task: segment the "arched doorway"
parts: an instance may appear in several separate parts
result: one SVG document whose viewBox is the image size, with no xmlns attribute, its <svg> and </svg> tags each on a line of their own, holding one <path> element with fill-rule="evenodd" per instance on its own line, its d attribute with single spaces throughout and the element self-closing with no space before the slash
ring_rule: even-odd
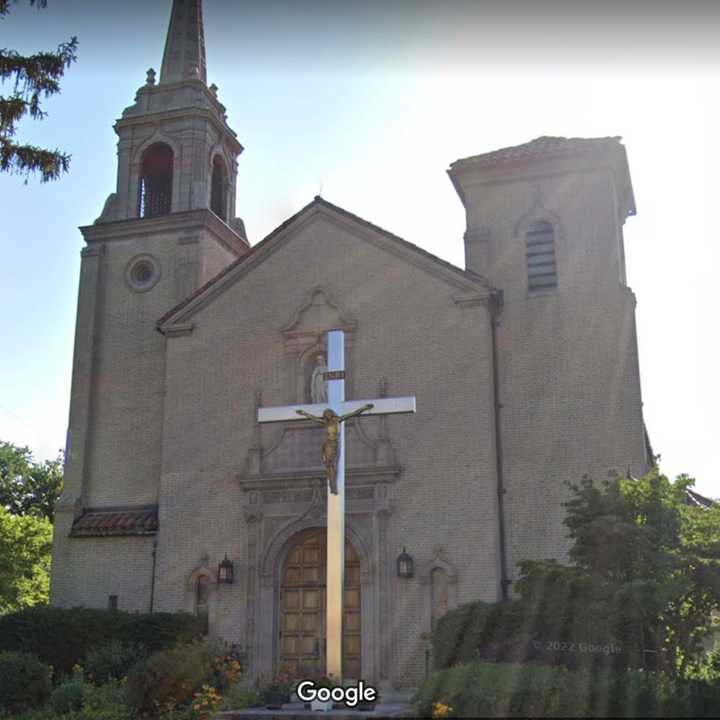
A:
<svg viewBox="0 0 720 720">
<path fill-rule="evenodd" d="M 325 675 L 325 614 L 326 530 L 322 528 L 312 528 L 299 534 L 287 553 L 282 570 L 280 594 L 280 667 L 288 672 L 295 678 L 310 678 Z M 351 544 L 346 541 L 343 649 L 343 665 L 345 678 L 359 679 L 361 670 L 361 606 L 360 563 L 357 554 Z"/>
</svg>

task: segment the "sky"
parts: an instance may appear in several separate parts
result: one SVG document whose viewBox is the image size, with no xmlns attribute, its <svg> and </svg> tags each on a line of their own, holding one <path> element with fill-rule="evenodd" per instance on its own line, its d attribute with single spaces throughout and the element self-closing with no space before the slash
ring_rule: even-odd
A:
<svg viewBox="0 0 720 720">
<path fill-rule="evenodd" d="M 403 0 L 265 0 L 258 2 L 204 1 L 208 83 L 215 83 L 244 151 L 239 160 L 237 204 L 253 245 L 317 194 L 457 265 L 463 265 L 464 210 L 445 172 L 452 161 L 547 135 L 574 137 L 622 136 L 628 155 L 638 211 L 625 225 L 628 282 L 638 297 L 637 318 L 644 414 L 652 444 L 666 475 L 690 474 L 700 492 L 720 498 L 720 474 L 712 452 L 718 439 L 720 402 L 717 277 L 720 258 L 717 213 L 720 155 L 720 2 L 486 2 Z M 0 336 L 4 341 L 0 361 L 0 439 L 31 448 L 38 459 L 53 457 L 64 444 L 69 399 L 81 237 L 77 227 L 94 222 L 116 181 L 116 138 L 112 126 L 153 67 L 159 72 L 171 0 L 132 0 L 122 3 L 50 0 L 45 10 L 21 0 L 0 23 L 0 45 L 26 53 L 54 47 L 75 34 L 79 39 L 78 61 L 65 73 L 61 94 L 46 100 L 47 119 L 20 123 L 18 139 L 72 154 L 70 173 L 52 184 L 0 173 Z"/>
</svg>

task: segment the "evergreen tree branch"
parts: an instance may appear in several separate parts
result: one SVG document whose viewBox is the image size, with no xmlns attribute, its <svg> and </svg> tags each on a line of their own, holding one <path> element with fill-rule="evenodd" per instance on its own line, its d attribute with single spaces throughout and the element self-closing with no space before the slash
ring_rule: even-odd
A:
<svg viewBox="0 0 720 720">
<path fill-rule="evenodd" d="M 75 36 L 59 46 L 55 52 L 40 52 L 26 56 L 7 48 L 0 48 L 0 85 L 12 84 L 12 93 L 7 96 L 0 96 L 0 171 L 25 174 L 27 180 L 30 174 L 39 172 L 43 182 L 56 179 L 69 169 L 70 156 L 57 150 L 53 151 L 27 144 L 14 143 L 12 139 L 16 134 L 18 122 L 27 115 L 36 120 L 42 120 L 46 115 L 41 106 L 41 99 L 60 92 L 60 80 L 65 70 L 75 61 L 78 42 Z M 0 19 L 9 12 L 10 0 L 0 0 Z M 46 0 L 29 0 L 31 4 L 43 8 L 47 5 Z"/>
<path fill-rule="evenodd" d="M 10 2 L 15 3 L 18 1 L 16 0 L 0 0 L 0 17 L 8 13 L 9 11 L 9 7 Z M 45 8 L 47 5 L 47 0 L 29 0 L 30 4 L 34 6 L 37 2 L 38 8 Z"/>
<path fill-rule="evenodd" d="M 63 153 L 58 150 L 51 151 L 32 145 L 18 145 L 3 137 L 0 137 L 0 171 L 8 172 L 12 174 L 26 174 L 26 181 L 32 173 L 39 172 L 41 175 L 41 183 L 56 179 L 68 170 L 71 156 Z"/>
</svg>

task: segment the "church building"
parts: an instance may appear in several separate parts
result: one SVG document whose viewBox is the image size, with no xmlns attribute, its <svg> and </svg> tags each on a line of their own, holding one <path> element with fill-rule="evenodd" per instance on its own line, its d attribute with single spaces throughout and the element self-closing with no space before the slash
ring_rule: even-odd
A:
<svg viewBox="0 0 720 720">
<path fill-rule="evenodd" d="M 509 597 L 522 559 L 563 558 L 568 548 L 563 507 L 567 481 L 606 477 L 609 469 L 643 475 L 649 456 L 642 415 L 633 293 L 626 282 L 622 225 L 636 211 L 625 149 L 617 137 L 587 139 L 550 137 L 452 162 L 448 174 L 466 216 L 465 267 L 458 267 L 318 196 L 263 239 L 251 245 L 235 207 L 240 144 L 213 85 L 207 86 L 201 0 L 174 0 L 159 77 L 153 70 L 114 126 L 118 136 L 117 185 L 94 224 L 84 225 L 64 493 L 56 513 L 51 590 L 52 604 L 138 611 L 188 611 L 206 618 L 209 633 L 243 645 L 252 678 L 285 668 L 298 678 L 324 672 L 326 483 L 320 450 L 325 430 L 310 420 L 259 425 L 258 407 L 310 403 L 318 392 L 313 370 L 327 359 L 327 331 L 344 330 L 347 399 L 416 396 L 416 414 L 358 417 L 346 421 L 346 541 L 344 651 L 345 674 L 386 689 L 415 687 L 426 671 L 427 634 L 444 611 L 465 602 Z"/>
</svg>

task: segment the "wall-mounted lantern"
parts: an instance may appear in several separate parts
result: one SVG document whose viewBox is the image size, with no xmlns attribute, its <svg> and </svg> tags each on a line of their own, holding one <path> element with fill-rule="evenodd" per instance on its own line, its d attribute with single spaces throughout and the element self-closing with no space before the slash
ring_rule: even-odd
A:
<svg viewBox="0 0 720 720">
<path fill-rule="evenodd" d="M 225 558 L 219 563 L 218 570 L 218 584 L 232 584 L 234 580 L 234 569 L 232 561 L 228 559 L 227 554 L 225 554 Z"/>
<path fill-rule="evenodd" d="M 403 547 L 403 552 L 397 557 L 397 576 L 400 578 L 412 578 L 414 575 L 414 562 L 411 556 L 406 551 L 405 547 Z"/>
</svg>

